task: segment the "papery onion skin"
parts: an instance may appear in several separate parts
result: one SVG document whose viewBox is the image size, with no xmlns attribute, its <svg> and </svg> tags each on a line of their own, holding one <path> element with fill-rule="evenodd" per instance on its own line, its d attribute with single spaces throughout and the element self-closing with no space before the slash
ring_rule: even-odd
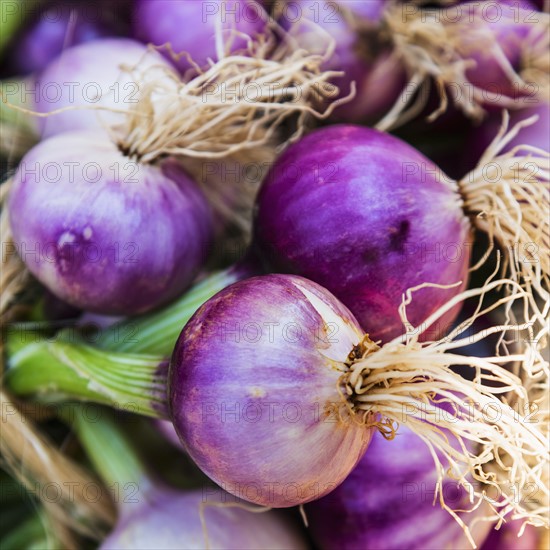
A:
<svg viewBox="0 0 550 550">
<path fill-rule="evenodd" d="M 104 550 L 121 548 L 138 550 L 171 549 L 201 550 L 207 547 L 203 528 L 200 517 L 201 506 L 203 506 L 209 548 L 222 550 L 229 548 L 270 550 L 274 548 L 304 550 L 308 547 L 294 524 L 277 511 L 254 513 L 228 504 L 236 503 L 236 499 L 215 488 L 183 493 L 172 490 L 158 488 L 147 493 L 146 497 L 138 493 L 139 504 L 123 507 L 121 518 L 115 529 L 103 542 L 100 547 Z"/>
<path fill-rule="evenodd" d="M 207 256 L 212 233 L 210 210 L 200 190 L 174 160 L 167 159 L 157 167 L 133 162 L 122 154 L 101 132 L 77 132 L 63 134 L 40 143 L 25 156 L 14 179 L 9 201 L 9 217 L 15 243 L 29 270 L 55 295 L 75 306 L 98 313 L 125 315 L 142 312 L 169 301 L 185 290 L 195 277 Z"/>
<path fill-rule="evenodd" d="M 344 71 L 344 75 L 333 79 L 334 84 L 340 89 L 339 97 L 349 96 L 352 82 L 355 82 L 356 94 L 354 98 L 340 106 L 334 112 L 331 118 L 350 122 L 367 121 L 372 122 L 386 113 L 398 98 L 406 82 L 404 67 L 392 52 L 391 44 L 381 42 L 377 27 L 380 23 L 385 2 L 378 0 L 363 2 L 340 0 L 336 2 L 321 0 L 303 0 L 299 2 L 290 2 L 282 12 L 280 21 L 283 27 L 287 29 L 300 46 L 320 54 L 325 54 L 328 35 L 334 41 L 335 51 L 323 68 L 327 70 Z M 361 37 L 343 10 L 348 10 L 357 23 L 361 22 L 370 32 Z M 323 30 L 327 36 L 321 35 Z"/>
<path fill-rule="evenodd" d="M 307 504 L 305 509 L 311 533 L 320 550 L 361 550 L 366 548 L 374 550 L 438 550 L 442 548 L 471 548 L 462 528 L 449 513 L 441 507 L 438 500 L 433 504 L 437 478 L 433 460 L 427 445 L 403 424 L 394 439 L 389 443 L 379 434 L 375 434 L 366 454 L 344 482 L 331 493 L 321 499 Z M 443 493 L 447 503 L 452 509 L 471 508 L 465 490 L 459 487 L 457 483 L 447 477 L 443 484 Z M 494 524 L 490 522 L 479 522 L 473 528 L 473 535 L 476 542 L 481 544 Z M 463 519 L 469 524 L 469 517 L 464 514 Z M 474 512 L 470 517 L 475 517 L 480 512 Z M 488 511 L 483 505 L 479 511 Z"/>
<path fill-rule="evenodd" d="M 36 111 L 43 113 L 52 113 L 56 110 L 71 107 L 80 107 L 38 119 L 41 134 L 44 138 L 68 131 L 105 129 L 124 122 L 124 112 L 136 108 L 140 95 L 141 78 L 145 81 L 164 77 L 167 71 L 174 71 L 173 66 L 157 52 L 148 50 L 146 46 L 134 40 L 123 38 L 104 38 L 67 49 L 57 58 L 50 63 L 37 80 L 36 85 Z M 133 75 L 122 70 L 123 65 L 129 69 L 137 68 Z"/>
<path fill-rule="evenodd" d="M 169 399 L 174 425 L 190 456 L 203 471 L 226 491 L 257 504 L 273 507 L 289 507 L 321 497 L 343 481 L 366 450 L 373 430 L 350 421 L 344 422 L 328 412 L 331 404 L 344 405 L 337 388 L 348 354 L 362 340 L 362 331 L 351 313 L 323 288 L 300 277 L 284 275 L 268 275 L 239 282 L 223 290 L 203 305 L 186 325 L 175 347 L 169 374 Z"/>
<path fill-rule="evenodd" d="M 404 329 L 398 311 L 404 292 L 410 287 L 425 283 L 451 284 L 462 282 L 459 286 L 446 290 L 430 288 L 419 291 L 407 309 L 409 321 L 416 326 L 450 298 L 465 288 L 467 282 L 471 239 L 470 222 L 463 211 L 459 194 L 442 181 L 442 173 L 431 161 L 399 139 L 372 129 L 349 125 L 333 125 L 313 132 L 285 151 L 267 176 L 258 196 L 254 224 L 254 239 L 258 254 L 276 271 L 298 274 L 319 283 L 333 293 L 349 308 L 372 338 L 386 341 L 403 333 Z M 437 334 L 449 327 L 458 310 L 451 310 L 445 318 L 440 319 Z"/>
<path fill-rule="evenodd" d="M 217 60 L 215 40 L 215 18 L 221 16 L 221 0 L 137 0 L 134 10 L 134 34 L 139 40 L 159 46 L 170 43 L 173 54 L 187 52 L 198 67 L 206 67 L 208 59 Z M 265 28 L 268 17 L 262 6 L 254 0 L 227 0 L 227 13 L 222 21 L 223 38 L 229 41 L 230 31 L 234 27 L 241 35 L 233 39 L 232 51 L 245 48 L 248 44 L 242 34 L 247 35 L 252 39 Z M 179 67 L 180 71 L 184 72 L 192 67 L 187 57 L 182 56 L 175 60 L 169 50 L 163 49 L 163 53 Z"/>
</svg>

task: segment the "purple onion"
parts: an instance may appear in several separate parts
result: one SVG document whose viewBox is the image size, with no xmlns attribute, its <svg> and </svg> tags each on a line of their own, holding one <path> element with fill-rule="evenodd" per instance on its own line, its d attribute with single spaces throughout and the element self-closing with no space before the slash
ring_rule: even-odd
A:
<svg viewBox="0 0 550 550">
<path fill-rule="evenodd" d="M 351 351 L 363 338 L 362 330 L 352 314 L 323 288 L 303 278 L 285 275 L 268 275 L 244 280 L 221 291 L 200 308 L 184 328 L 174 350 L 169 377 L 169 398 L 174 426 L 189 455 L 206 474 L 225 490 L 248 501 L 272 507 L 289 507 L 319 498 L 341 483 L 363 455 L 372 436 L 372 430 L 353 422 L 340 422 L 330 411 L 330 403 L 341 404 L 338 386 L 341 370 Z M 320 444 L 324 452 L 316 452 Z"/>
<path fill-rule="evenodd" d="M 40 12 L 36 18 L 28 24 L 21 34 L 17 37 L 9 59 L 12 69 L 19 75 L 42 70 L 67 48 L 115 34 L 115 29 L 103 18 L 98 10 L 91 11 L 84 3 L 57 3 Z"/>
<path fill-rule="evenodd" d="M 183 492 L 165 486 L 150 475 L 131 442 L 120 428 L 120 424 L 100 410 L 72 408 L 76 415 L 65 409 L 61 413 L 66 420 L 71 422 L 90 460 L 112 494 L 118 509 L 118 518 L 114 529 L 101 545 L 102 549 L 196 549 L 208 548 L 217 549 L 237 548 L 250 549 L 306 549 L 305 543 L 296 527 L 282 512 L 257 510 L 217 488 L 207 487 L 201 490 Z"/>
<path fill-rule="evenodd" d="M 323 54 L 326 48 L 328 36 L 335 41 L 334 53 L 324 66 L 325 70 L 344 71 L 344 76 L 333 78 L 333 83 L 340 88 L 339 98 L 348 96 L 351 90 L 351 83 L 355 82 L 357 92 L 353 100 L 337 108 L 332 117 L 351 122 L 366 121 L 373 121 L 388 111 L 398 98 L 406 82 L 403 64 L 392 53 L 391 44 L 383 42 L 378 35 L 378 29 L 382 16 L 385 3 L 381 0 L 362 2 L 341 0 L 337 2 L 321 0 L 303 0 L 299 2 L 291 2 L 282 10 L 281 23 L 290 33 L 299 45 L 311 51 Z M 361 22 L 363 30 L 358 34 L 357 22 Z M 351 22 L 349 14 L 356 20 Z"/>
<path fill-rule="evenodd" d="M 215 35 L 217 18 L 221 18 L 223 36 L 227 42 L 230 38 L 230 32 L 233 28 L 241 34 L 231 41 L 231 52 L 247 47 L 247 40 L 243 35 L 253 38 L 265 28 L 268 17 L 261 5 L 254 0 L 199 0 L 190 2 L 186 0 L 138 0 L 135 5 L 134 20 L 134 34 L 139 39 L 159 47 L 169 43 L 172 49 L 162 48 L 165 55 L 176 64 L 183 73 L 193 66 L 184 54 L 175 61 L 171 52 L 178 54 L 184 52 L 190 55 L 194 63 L 201 67 L 207 66 L 208 59 L 217 60 Z"/>
<path fill-rule="evenodd" d="M 444 548 L 470 548 L 469 543 L 462 528 L 448 512 L 440 506 L 439 500 L 434 503 L 437 475 L 433 465 L 433 459 L 425 443 L 415 434 L 403 426 L 393 441 L 387 441 L 379 434 L 375 434 L 367 452 L 357 466 L 341 485 L 328 495 L 307 505 L 305 510 L 312 536 L 320 550 L 358 550 L 362 549 L 377 550 L 438 550 Z M 444 479 L 442 492 L 448 506 L 455 510 L 472 508 L 465 490 L 456 482 L 450 479 Z M 482 521 L 473 527 L 473 539 L 479 544 L 483 541 L 492 527 L 492 523 Z M 487 511 L 487 507 L 483 506 L 471 515 L 475 516 Z M 470 522 L 468 514 L 460 514 L 465 522 Z"/>
<path fill-rule="evenodd" d="M 508 2 L 481 4 L 481 11 L 477 10 L 479 3 L 475 2 L 464 3 L 461 11 L 463 23 L 473 17 L 472 27 L 477 27 L 494 37 L 496 43 L 513 69 L 520 75 L 526 52 L 533 46 L 528 42 L 530 33 L 533 29 L 533 20 L 529 18 L 534 9 L 531 3 L 526 1 L 518 2 Z M 465 34 L 461 47 L 465 53 L 465 58 L 474 60 L 476 65 L 466 71 L 466 76 L 473 85 L 499 96 L 504 96 L 516 99 L 530 94 L 529 90 L 508 76 L 492 51 L 475 44 L 476 34 L 472 35 L 472 43 L 468 43 L 469 37 Z M 492 100 L 488 99 L 486 106 L 490 106 Z"/>
<path fill-rule="evenodd" d="M 208 489 L 184 493 L 164 488 L 155 487 L 147 492 L 146 497 L 140 495 L 138 505 L 122 507 L 120 519 L 115 529 L 101 544 L 100 549 L 179 549 L 200 550 L 206 547 L 205 532 L 201 523 L 200 510 L 204 505 L 204 517 L 209 548 L 214 549 L 234 548 L 254 550 L 259 549 L 305 549 L 306 546 L 293 524 L 279 512 L 254 513 L 242 508 L 232 506 L 236 500 L 218 489 Z"/>
<path fill-rule="evenodd" d="M 381 33 L 387 32 L 395 47 L 395 54 L 406 64 L 409 81 L 399 101 L 379 124 L 382 129 L 390 129 L 417 117 L 429 99 L 430 83 L 437 82 L 436 91 L 441 101 L 430 114 L 432 120 L 445 111 L 449 103 L 455 104 L 468 118 L 480 122 L 487 112 L 497 108 L 521 108 L 527 106 L 534 97 L 545 97 L 548 86 L 548 19 L 535 11 L 532 2 L 508 0 L 500 2 L 474 2 L 453 2 L 451 6 L 443 2 L 424 2 L 420 6 L 408 1 L 401 6 L 395 2 L 388 2 Z"/>
<path fill-rule="evenodd" d="M 313 132 L 285 151 L 267 176 L 258 196 L 254 230 L 255 250 L 277 271 L 301 275 L 317 282 L 335 294 L 353 313 L 372 338 L 387 341 L 404 331 L 398 311 L 404 292 L 410 287 L 425 283 L 451 284 L 463 281 L 460 286 L 447 290 L 428 288 L 419 290 L 406 313 L 415 327 L 466 286 L 470 256 L 471 226 L 462 208 L 458 190 L 445 184 L 440 169 L 413 148 L 397 138 L 371 129 L 348 125 L 336 125 Z M 444 332 L 458 311 L 454 309 L 440 321 L 440 331 Z"/>
<path fill-rule="evenodd" d="M 22 258 L 31 272 L 58 297 L 77 307 L 99 313 L 127 315 L 142 312 L 167 302 L 183 292 L 197 274 L 207 255 L 212 232 L 210 211 L 200 190 L 174 160 L 168 159 L 155 166 L 138 163 L 127 158 L 100 132 L 74 132 L 60 135 L 40 143 L 24 157 L 14 179 L 9 201 L 9 215 L 15 243 Z"/>
<path fill-rule="evenodd" d="M 124 122 L 124 113 L 112 112 L 115 109 L 123 112 L 135 108 L 139 98 L 140 84 L 159 78 L 165 77 L 165 72 L 171 70 L 171 65 L 158 53 L 147 49 L 143 44 L 129 39 L 119 38 L 105 38 L 70 48 L 65 51 L 46 68 L 37 81 L 36 86 L 36 110 L 42 113 L 49 113 L 62 108 L 75 107 L 79 109 L 58 113 L 39 119 L 42 136 L 49 137 L 66 131 L 104 129 Z M 130 68 L 137 67 L 136 71 L 131 74 L 122 70 L 123 66 Z"/>
</svg>

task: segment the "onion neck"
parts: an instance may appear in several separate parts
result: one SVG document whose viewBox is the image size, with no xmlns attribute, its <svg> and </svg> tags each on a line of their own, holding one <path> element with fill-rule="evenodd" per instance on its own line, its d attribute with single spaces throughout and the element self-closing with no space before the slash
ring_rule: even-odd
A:
<svg viewBox="0 0 550 550">
<path fill-rule="evenodd" d="M 369 335 L 365 334 L 363 338 L 350 352 L 345 363 L 346 370 L 340 380 L 340 386 L 339 390 L 345 403 L 346 409 L 353 419 L 370 427 L 376 426 L 383 435 L 386 435 L 386 422 L 381 424 L 377 421 L 372 420 L 378 416 L 373 415 L 363 409 L 357 399 L 364 391 L 365 383 L 368 379 L 370 372 L 368 369 L 363 369 L 360 380 L 354 375 L 355 365 L 363 362 L 370 355 L 380 350 L 380 346 L 370 339 Z"/>
<path fill-rule="evenodd" d="M 162 356 L 117 353 L 99 349 L 80 343 L 67 342 L 61 339 L 49 342 L 38 333 L 12 333 L 7 339 L 8 367 L 6 382 L 11 391 L 18 395 L 34 397 L 37 401 L 51 403 L 71 400 L 92 402 L 157 418 L 167 418 L 167 385 L 168 361 Z"/>
<path fill-rule="evenodd" d="M 167 391 L 168 358 L 183 327 L 199 307 L 212 296 L 229 285 L 262 272 L 255 258 L 250 252 L 240 262 L 225 270 L 210 276 L 198 283 L 187 293 L 165 308 L 142 316 L 121 321 L 105 330 L 93 346 L 74 338 L 74 332 L 58 333 L 54 339 L 48 340 L 38 333 L 28 330 L 22 325 L 20 330 L 13 330 L 7 337 L 9 367 L 6 380 L 12 392 L 24 396 L 32 396 L 38 401 L 52 403 L 70 400 L 87 401 L 158 418 L 168 418 Z"/>
</svg>

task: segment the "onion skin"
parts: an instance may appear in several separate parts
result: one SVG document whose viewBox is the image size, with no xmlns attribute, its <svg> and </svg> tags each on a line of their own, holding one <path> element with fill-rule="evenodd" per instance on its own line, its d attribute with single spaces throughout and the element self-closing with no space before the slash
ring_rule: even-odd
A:
<svg viewBox="0 0 550 550">
<path fill-rule="evenodd" d="M 138 0 L 135 7 L 134 18 L 134 34 L 139 40 L 159 46 L 170 43 L 173 53 L 187 52 L 196 64 L 202 67 L 206 66 L 208 59 L 217 60 L 215 41 L 215 18 L 221 9 L 220 0 L 189 1 L 185 0 Z M 268 16 L 261 6 L 254 0 L 228 0 L 226 22 L 222 21 L 225 40 L 229 37 L 228 32 L 234 23 L 236 31 L 245 34 L 252 38 L 264 29 Z M 192 67 L 185 55 L 175 61 L 167 48 L 163 50 L 166 57 L 175 63 L 183 73 Z M 245 48 L 248 42 L 242 37 L 236 37 L 232 44 L 232 51 Z"/>
<path fill-rule="evenodd" d="M 122 516 L 114 531 L 105 539 L 100 548 L 104 550 L 121 548 L 141 550 L 170 549 L 201 550 L 207 548 L 199 511 L 205 503 L 204 512 L 209 548 L 222 550 L 228 548 L 251 549 L 306 549 L 307 546 L 294 525 L 279 512 L 254 513 L 234 506 L 220 506 L 219 503 L 235 503 L 237 500 L 217 489 L 208 489 L 184 493 L 166 489 L 155 488 L 147 493 L 146 498 L 138 494 L 139 504 L 131 506 L 127 504 L 122 509 Z"/>
<path fill-rule="evenodd" d="M 40 143 L 25 156 L 14 179 L 9 201 L 9 216 L 15 242 L 29 270 L 56 296 L 77 307 L 103 314 L 126 315 L 142 312 L 169 301 L 184 291 L 197 274 L 207 255 L 212 233 L 210 212 L 204 197 L 198 188 L 173 160 L 167 159 L 157 167 L 132 162 L 99 132 L 77 132 L 63 134 Z M 86 165 L 94 163 L 100 168 L 86 172 Z M 48 164 L 54 176 L 45 176 Z"/>
<path fill-rule="evenodd" d="M 186 325 L 175 347 L 169 374 L 169 399 L 174 426 L 189 455 L 204 472 L 226 491 L 257 504 L 273 507 L 290 507 L 321 497 L 343 481 L 365 451 L 373 431 L 352 422 L 337 421 L 336 415 L 327 416 L 326 406 L 343 403 L 336 387 L 351 349 L 362 339 L 362 331 L 351 313 L 323 288 L 300 277 L 284 275 L 268 275 L 241 281 L 221 291 L 202 306 Z M 230 332 L 238 327 L 242 332 L 247 323 L 256 323 L 261 329 L 261 335 L 245 332 L 237 338 Z M 311 451 L 321 447 L 323 453 Z"/>
<path fill-rule="evenodd" d="M 434 493 L 437 479 L 433 459 L 427 446 L 419 437 L 402 425 L 394 440 L 388 442 L 379 434 L 375 434 L 367 452 L 358 465 L 343 483 L 326 497 L 308 504 L 305 509 L 311 533 L 320 550 L 361 550 L 367 548 L 371 550 L 439 550 L 443 548 L 467 549 L 471 548 L 460 526 L 448 512 L 441 508 L 438 501 L 433 505 Z M 449 506 L 454 509 L 470 508 L 465 491 L 448 478 L 444 481 L 443 493 Z M 482 522 L 473 527 L 473 536 L 477 543 L 482 543 L 492 526 L 490 522 Z M 483 505 L 480 510 L 487 511 Z"/>
<path fill-rule="evenodd" d="M 347 305 L 372 339 L 386 341 L 402 334 L 404 330 L 398 311 L 404 292 L 410 287 L 427 282 L 443 284 L 462 282 L 460 286 L 447 290 L 428 288 L 417 292 L 407 311 L 409 321 L 416 326 L 454 295 L 464 289 L 467 284 L 471 237 L 470 223 L 462 209 L 459 193 L 442 183 L 440 170 L 419 152 L 397 138 L 371 129 L 348 125 L 336 125 L 312 132 L 283 153 L 267 176 L 258 196 L 254 228 L 254 240 L 258 254 L 276 271 L 301 275 L 321 284 Z M 446 329 L 458 312 L 453 309 L 439 324 L 438 332 Z"/>
<path fill-rule="evenodd" d="M 122 123 L 124 119 L 124 111 L 135 108 L 139 98 L 139 87 L 134 76 L 121 70 L 121 66 L 133 67 L 138 66 L 137 74 L 146 79 L 162 78 L 166 71 L 173 70 L 173 66 L 157 52 L 148 50 L 146 46 L 136 41 L 124 38 L 105 38 L 73 47 L 66 50 L 47 67 L 37 80 L 36 87 L 37 91 L 36 110 L 42 113 L 51 113 L 55 110 L 70 107 L 83 107 L 76 110 L 70 110 L 39 119 L 40 133 L 44 138 L 70 131 L 103 129 Z M 112 108 L 122 112 L 122 113 L 112 111 Z M 97 110 L 98 105 L 105 109 Z"/>
</svg>

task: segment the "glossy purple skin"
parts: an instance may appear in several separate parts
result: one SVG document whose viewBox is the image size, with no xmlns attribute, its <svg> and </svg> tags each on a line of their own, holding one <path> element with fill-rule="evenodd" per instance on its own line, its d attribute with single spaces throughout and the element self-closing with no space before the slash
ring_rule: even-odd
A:
<svg viewBox="0 0 550 550">
<path fill-rule="evenodd" d="M 461 207 L 460 195 L 442 182 L 438 168 L 413 148 L 397 138 L 372 129 L 349 125 L 334 125 L 313 132 L 286 150 L 267 176 L 258 196 L 254 224 L 254 240 L 258 253 L 276 271 L 298 274 L 315 281 L 334 293 L 352 312 L 372 339 L 387 341 L 402 334 L 404 330 L 398 312 L 403 293 L 410 287 L 424 283 L 450 284 L 462 281 L 462 286 L 446 290 L 429 288 L 416 292 L 412 303 L 407 309 L 409 321 L 417 325 L 466 286 L 470 252 L 471 226 Z M 435 333 L 439 336 L 449 326 L 458 311 L 454 310 L 440 320 Z"/>
<path fill-rule="evenodd" d="M 305 506 L 311 534 L 320 550 L 439 550 L 445 548 L 471 548 L 461 528 L 448 512 L 442 509 L 437 501 L 433 506 L 434 491 L 437 477 L 435 472 L 433 459 L 425 443 L 411 431 L 401 425 L 395 440 L 387 441 L 379 434 L 375 434 L 367 452 L 358 465 L 343 483 L 326 497 Z M 458 487 L 457 483 L 447 479 L 442 487 L 447 504 L 452 508 L 470 507 L 465 492 Z M 491 523 L 483 522 L 473 530 L 476 543 L 481 543 L 492 527 Z M 465 514 L 463 518 L 467 523 L 474 515 Z"/>
<path fill-rule="evenodd" d="M 220 503 L 235 503 L 236 499 L 216 488 L 183 493 L 165 489 L 148 492 L 145 498 L 139 493 L 132 499 L 140 501 L 134 505 L 123 504 L 121 517 L 115 529 L 100 545 L 101 550 L 114 549 L 141 550 L 172 549 L 201 550 L 207 547 L 199 513 L 201 505 L 205 504 L 204 513 L 208 537 L 209 548 L 223 550 L 228 548 L 273 550 L 272 548 L 304 550 L 308 547 L 295 526 L 279 512 L 253 513 L 234 506 L 219 506 Z"/>
<path fill-rule="evenodd" d="M 266 275 L 245 280 L 226 288 L 203 305 L 185 326 L 174 350 L 169 377 L 169 390 L 172 419 L 177 432 L 194 462 L 224 490 L 257 504 L 278 508 L 294 506 L 321 497 L 343 481 L 365 452 L 373 431 L 353 423 L 337 421 L 334 415 L 327 416 L 326 407 L 332 403 L 343 404 L 337 388 L 344 361 L 362 336 L 359 325 L 350 312 L 323 288 L 298 276 Z M 321 316 L 314 304 L 321 304 L 327 311 Z M 239 328 L 238 337 L 230 331 Z"/>
<path fill-rule="evenodd" d="M 10 62 L 13 70 L 18 74 L 25 74 L 42 70 L 65 49 L 78 44 L 84 43 L 114 34 L 115 32 L 106 22 L 101 20 L 96 10 L 91 11 L 84 6 L 73 5 L 72 9 L 70 5 L 58 5 L 52 6 L 39 15 L 23 32 L 16 40 L 15 46 L 12 50 Z"/>
<path fill-rule="evenodd" d="M 220 0 L 137 0 L 134 10 L 134 35 L 143 42 L 161 46 L 169 42 L 174 53 L 187 52 L 196 64 L 202 67 L 207 65 L 208 59 L 217 60 L 215 41 L 215 22 L 217 17 L 222 17 L 222 27 L 227 41 L 231 28 L 252 38 L 264 30 L 268 17 L 263 7 L 254 0 L 227 0 L 227 14 L 223 15 Z M 167 48 L 163 53 L 184 72 L 192 67 L 185 55 L 175 61 Z M 233 39 L 231 51 L 246 48 L 247 42 L 243 36 Z"/>
<path fill-rule="evenodd" d="M 374 38 L 385 4 L 382 0 L 363 2 L 341 0 L 337 2 L 325 0 L 302 0 L 298 2 L 291 2 L 282 14 L 280 22 L 301 45 L 311 52 L 324 54 L 327 44 L 327 38 L 320 36 L 319 27 L 335 41 L 334 55 L 323 66 L 324 70 L 344 71 L 345 75 L 333 78 L 333 83 L 339 87 L 340 91 L 339 97 L 346 97 L 351 92 L 351 83 L 355 82 L 357 91 L 353 100 L 339 107 L 333 114 L 332 118 L 349 122 L 372 121 L 386 113 L 397 99 L 406 82 L 404 68 L 397 58 L 392 58 L 390 46 L 382 44 Z M 357 35 L 341 8 L 347 8 L 356 16 L 364 20 L 365 24 L 372 23 L 373 37 L 368 40 Z"/>
<path fill-rule="evenodd" d="M 14 178 L 9 203 L 9 216 L 14 239 L 29 270 L 55 295 L 73 305 L 97 313 L 125 315 L 140 313 L 167 302 L 182 292 L 192 281 L 206 258 L 212 233 L 210 212 L 204 197 L 194 182 L 171 160 L 164 161 L 159 167 L 140 164 L 131 161 L 99 132 L 76 132 L 63 134 L 39 143 L 24 157 Z"/>
<path fill-rule="evenodd" d="M 39 128 L 43 138 L 70 131 L 104 129 L 124 122 L 124 115 L 114 111 L 93 109 L 98 106 L 125 111 L 135 108 L 139 97 L 139 81 L 164 77 L 164 71 L 174 70 L 171 64 L 157 52 L 149 51 L 145 45 L 133 40 L 122 38 L 105 38 L 67 49 L 46 68 L 37 81 L 37 90 L 36 111 L 43 113 L 51 113 L 55 110 L 70 107 L 83 107 L 76 110 L 70 110 L 38 119 Z M 139 67 L 132 76 L 121 69 L 122 65 L 129 67 Z"/>
</svg>

